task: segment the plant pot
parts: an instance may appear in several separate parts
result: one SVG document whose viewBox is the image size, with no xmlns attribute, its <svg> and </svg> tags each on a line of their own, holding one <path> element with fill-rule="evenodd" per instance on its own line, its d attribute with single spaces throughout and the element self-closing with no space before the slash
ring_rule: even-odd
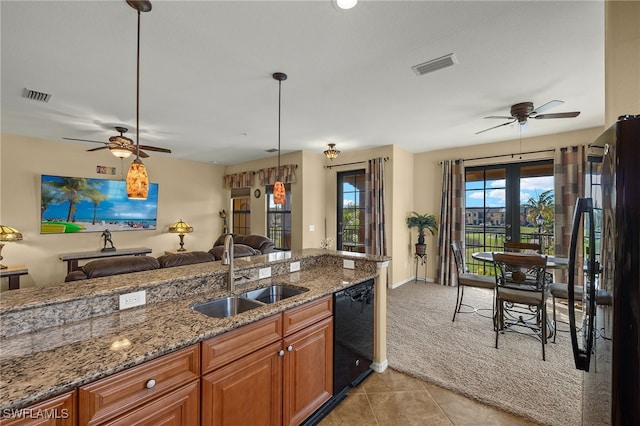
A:
<svg viewBox="0 0 640 426">
<path fill-rule="evenodd" d="M 415 250 L 416 254 L 421 255 L 427 254 L 426 253 L 426 244 L 421 244 L 417 243 L 419 244 L 415 244 Z"/>
</svg>

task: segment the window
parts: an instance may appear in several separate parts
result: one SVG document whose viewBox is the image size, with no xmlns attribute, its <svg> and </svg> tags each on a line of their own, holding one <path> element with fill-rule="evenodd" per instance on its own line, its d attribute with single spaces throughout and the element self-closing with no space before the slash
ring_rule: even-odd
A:
<svg viewBox="0 0 640 426">
<path fill-rule="evenodd" d="M 554 181 L 552 160 L 539 161 L 475 167 L 470 167 L 465 170 L 465 255 L 466 263 L 472 272 L 492 275 L 492 267 L 488 268 L 484 263 L 471 258 L 471 253 L 479 251 L 502 251 L 506 240 L 525 242 L 539 242 L 544 253 L 552 255 L 554 246 Z"/>
<path fill-rule="evenodd" d="M 265 188 L 267 199 L 267 236 L 273 241 L 277 250 L 291 250 L 291 188 L 290 184 L 285 184 L 286 196 L 285 205 L 278 205 L 274 203 L 273 194 L 273 186 L 269 185 Z"/>
<path fill-rule="evenodd" d="M 250 235 L 251 231 L 251 220 L 250 197 L 245 198 L 236 198 L 232 199 L 233 213 L 233 221 L 232 232 L 244 235 Z"/>
<path fill-rule="evenodd" d="M 353 251 L 363 253 L 365 252 L 365 200 L 366 180 L 365 169 L 341 172 L 337 173 L 337 216 L 338 220 L 337 225 L 337 250 Z"/>
</svg>

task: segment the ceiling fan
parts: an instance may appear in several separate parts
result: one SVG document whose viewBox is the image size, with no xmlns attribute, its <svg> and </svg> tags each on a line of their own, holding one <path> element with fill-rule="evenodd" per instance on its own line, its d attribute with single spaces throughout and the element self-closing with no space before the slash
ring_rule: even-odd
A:
<svg viewBox="0 0 640 426">
<path fill-rule="evenodd" d="M 129 157 L 131 155 L 136 153 L 136 144 L 131 139 L 124 136 L 128 129 L 117 125 L 115 128 L 121 135 L 109 137 L 109 142 L 95 141 L 91 140 L 70 138 L 64 137 L 65 140 L 69 140 L 104 144 L 104 146 L 96 148 L 88 149 L 89 152 L 105 149 L 109 149 L 116 157 L 123 158 Z M 163 148 L 145 145 L 140 145 L 140 157 L 147 158 L 149 155 L 142 151 L 142 149 L 165 153 L 171 153 L 171 150 Z"/>
<path fill-rule="evenodd" d="M 566 118 L 570 118 L 577 117 L 580 113 L 579 111 L 547 114 L 540 114 L 543 112 L 563 103 L 565 101 L 553 100 L 536 108 L 535 109 L 532 102 L 523 102 L 512 105 L 510 111 L 511 116 L 488 116 L 483 118 L 488 119 L 498 119 L 511 120 L 505 123 L 485 129 L 475 133 L 478 134 L 500 127 L 508 125 L 518 121 L 520 125 L 525 125 L 528 119 L 543 119 Z"/>
</svg>

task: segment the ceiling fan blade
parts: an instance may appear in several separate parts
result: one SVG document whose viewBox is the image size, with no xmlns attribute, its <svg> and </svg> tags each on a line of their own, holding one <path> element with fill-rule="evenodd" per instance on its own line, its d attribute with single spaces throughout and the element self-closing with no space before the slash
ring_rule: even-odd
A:
<svg viewBox="0 0 640 426">
<path fill-rule="evenodd" d="M 98 143 L 106 144 L 106 142 L 102 141 L 98 141 L 82 139 L 77 139 L 73 138 L 63 137 L 63 139 L 68 140 L 85 142 Z"/>
<path fill-rule="evenodd" d="M 497 119 L 510 120 L 515 118 L 516 117 L 508 116 L 487 116 L 483 118 L 486 119 Z"/>
<path fill-rule="evenodd" d="M 576 117 L 581 113 L 578 111 L 574 112 L 571 112 L 557 113 L 538 115 L 530 118 L 540 119 L 544 119 L 563 118 L 571 118 Z"/>
<path fill-rule="evenodd" d="M 545 111 L 554 107 L 560 105 L 564 103 L 564 101 L 558 100 L 552 100 L 534 109 L 530 114 L 531 115 L 535 115 Z"/>
<path fill-rule="evenodd" d="M 511 124 L 515 122 L 517 120 L 515 119 L 511 120 L 513 121 L 508 122 L 495 126 L 485 129 L 475 133 L 475 134 L 479 134 L 493 129 Z"/>
<path fill-rule="evenodd" d="M 105 149 L 109 148 L 105 145 L 106 146 L 85 150 L 88 152 L 98 151 L 99 150 Z"/>
<path fill-rule="evenodd" d="M 168 149 L 157 147 L 144 145 L 140 145 L 140 149 L 144 149 L 146 150 L 160 152 L 167 153 L 171 153 L 172 151 Z"/>
<path fill-rule="evenodd" d="M 149 155 L 142 151 L 140 151 L 139 154 L 140 157 L 144 158 L 148 158 L 149 156 Z M 135 149 L 133 150 L 134 154 L 135 154 Z"/>
</svg>

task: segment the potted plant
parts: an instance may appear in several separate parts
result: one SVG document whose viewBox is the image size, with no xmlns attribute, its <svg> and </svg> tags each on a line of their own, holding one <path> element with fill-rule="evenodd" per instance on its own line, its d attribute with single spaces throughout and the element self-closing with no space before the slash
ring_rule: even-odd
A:
<svg viewBox="0 0 640 426">
<path fill-rule="evenodd" d="M 416 249 L 416 254 L 423 255 L 426 253 L 426 246 L 424 238 L 425 236 L 425 230 L 428 230 L 432 235 L 436 234 L 433 232 L 437 230 L 437 224 L 435 216 L 431 214 L 420 214 L 414 211 L 413 211 L 411 216 L 406 219 L 406 222 L 409 229 L 416 228 L 418 229 L 418 241 L 415 245 Z"/>
</svg>

